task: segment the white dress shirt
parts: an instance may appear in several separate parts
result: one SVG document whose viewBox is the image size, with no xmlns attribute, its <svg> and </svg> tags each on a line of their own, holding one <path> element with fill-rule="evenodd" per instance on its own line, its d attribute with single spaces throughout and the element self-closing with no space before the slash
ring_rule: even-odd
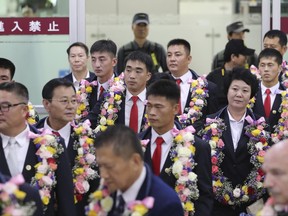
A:
<svg viewBox="0 0 288 216">
<path fill-rule="evenodd" d="M 181 79 L 182 82 L 180 83 L 181 97 L 181 110 L 183 114 L 185 107 L 187 100 L 191 85 L 192 84 L 187 82 L 193 78 L 192 73 L 188 70 L 185 74 L 180 77 L 175 77 L 173 76 L 174 79 Z"/>
<path fill-rule="evenodd" d="M 140 130 L 142 121 L 145 108 L 146 94 L 146 87 L 138 96 L 137 94 L 138 98 L 137 104 L 138 110 L 138 133 Z M 126 89 L 125 107 L 125 125 L 129 127 L 131 109 L 133 104 L 132 97 L 133 95 L 127 90 Z"/>
<path fill-rule="evenodd" d="M 17 151 L 15 151 L 15 153 L 17 156 L 17 165 L 20 169 L 18 170 L 22 170 L 19 172 L 22 173 L 25 161 L 29 146 L 30 142 L 29 133 L 30 129 L 28 125 L 26 125 L 26 127 L 21 133 L 16 136 L 15 135 L 15 140 L 16 140 L 18 144 L 16 146 Z M 10 137 L 3 134 L 0 134 L 2 139 L 2 143 L 4 151 L 4 152 L 6 159 L 9 153 L 8 150 L 9 152 L 8 144 Z M 6 162 L 9 163 L 9 161 Z"/>
<path fill-rule="evenodd" d="M 68 147 L 70 137 L 71 133 L 71 124 L 70 122 L 68 123 L 63 127 L 59 130 L 57 131 L 60 135 L 63 139 L 64 139 L 66 148 Z M 48 118 L 46 118 L 44 124 L 44 129 L 47 129 L 51 131 L 55 131 L 57 130 L 52 129 L 48 124 L 47 122 Z"/>
<path fill-rule="evenodd" d="M 103 83 L 99 83 L 101 82 L 97 81 L 98 82 L 97 89 L 97 100 L 99 99 L 100 93 L 100 89 L 102 85 L 104 89 L 104 91 L 108 90 L 110 86 L 109 85 L 111 79 L 114 79 L 114 73 L 111 78 L 107 81 Z"/>
<path fill-rule="evenodd" d="M 271 105 L 270 109 L 272 110 L 273 105 L 276 97 L 276 95 L 280 93 L 279 86 L 280 86 L 279 81 L 277 84 L 270 88 L 269 88 L 271 92 L 270 95 L 270 101 L 271 101 L 270 105 Z M 261 83 L 261 91 L 263 104 L 263 106 L 265 101 L 267 94 L 266 96 L 265 90 L 266 92 L 267 87 L 264 86 L 262 82 Z"/>
<path fill-rule="evenodd" d="M 238 143 L 240 139 L 242 132 L 246 115 L 246 111 L 240 120 L 238 121 L 233 118 L 228 109 L 227 108 L 228 113 L 230 126 L 232 139 L 233 143 L 234 151 L 235 152 L 238 146 Z"/>
<path fill-rule="evenodd" d="M 162 170 L 165 163 L 167 157 L 170 157 L 169 154 L 170 149 L 172 145 L 174 137 L 173 136 L 170 130 L 164 134 L 160 135 L 158 135 L 156 131 L 152 128 L 151 131 L 151 142 L 150 140 L 151 146 L 151 158 L 153 158 L 154 150 L 155 152 L 156 146 L 157 146 L 155 140 L 156 142 L 157 137 L 162 137 L 164 141 L 164 142 L 161 146 L 161 156 L 160 171 L 161 173 L 161 169 Z"/>
<path fill-rule="evenodd" d="M 74 88 L 75 86 L 76 92 L 78 90 L 80 85 L 80 80 L 79 82 L 71 71 L 72 75 L 72 77 Z M 90 74 L 88 70 L 85 78 L 86 79 L 90 77 Z"/>
</svg>

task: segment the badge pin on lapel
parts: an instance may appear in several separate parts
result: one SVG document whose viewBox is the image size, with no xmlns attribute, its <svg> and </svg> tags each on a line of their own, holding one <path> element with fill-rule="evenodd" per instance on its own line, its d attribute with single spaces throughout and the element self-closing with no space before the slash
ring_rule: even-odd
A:
<svg viewBox="0 0 288 216">
<path fill-rule="evenodd" d="M 25 167 L 27 171 L 30 171 L 32 167 L 30 166 L 32 165 L 26 165 L 26 167 Z"/>
</svg>

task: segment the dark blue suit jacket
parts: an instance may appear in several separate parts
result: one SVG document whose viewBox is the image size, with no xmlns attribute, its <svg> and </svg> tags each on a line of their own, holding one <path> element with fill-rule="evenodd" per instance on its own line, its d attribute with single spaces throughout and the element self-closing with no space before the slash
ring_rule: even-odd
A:
<svg viewBox="0 0 288 216">
<path fill-rule="evenodd" d="M 242 185 L 246 178 L 252 170 L 253 166 L 250 161 L 251 154 L 247 150 L 247 144 L 249 141 L 249 137 L 245 135 L 244 127 L 249 124 L 245 119 L 244 126 L 242 132 L 236 151 L 234 153 L 234 148 L 232 138 L 230 125 L 228 113 L 226 107 L 216 113 L 206 117 L 213 119 L 217 117 L 217 116 L 223 119 L 226 126 L 226 130 L 224 130 L 222 135 L 222 139 L 225 145 L 223 152 L 225 156 L 221 164 L 221 168 L 225 176 L 228 177 L 234 187 L 239 184 Z M 214 207 L 212 215 L 215 216 L 222 216 L 226 215 L 233 216 L 238 216 L 242 212 L 246 212 L 246 208 L 253 203 L 248 203 L 239 207 L 233 208 L 227 205 L 223 205 L 214 199 Z M 255 116 L 251 111 L 247 109 L 247 114 L 245 115 L 249 115 L 255 120 L 259 118 L 259 116 Z"/>
<path fill-rule="evenodd" d="M 89 191 L 82 197 L 82 200 L 77 202 L 76 207 L 76 215 L 79 216 L 85 215 L 85 206 L 88 205 L 88 201 L 90 193 L 94 192 L 99 186 L 99 178 L 92 180 L 89 181 L 90 187 Z M 75 149 L 73 148 L 75 140 L 73 136 L 70 136 L 69 142 L 67 147 L 68 159 L 69 157 L 70 170 L 72 170 L 72 169 L 75 164 L 75 159 L 77 156 L 77 150 L 73 150 Z M 35 125 L 38 128 L 43 128 L 45 120 L 48 117 L 46 117 L 42 119 Z M 73 131 L 72 125 L 71 128 L 71 135 Z M 98 169 L 95 168 L 95 170 L 99 173 Z"/>
<path fill-rule="evenodd" d="M 58 209 L 57 211 L 59 215 L 75 215 L 75 211 L 73 195 L 73 191 L 72 174 L 69 167 L 68 158 L 66 151 L 65 151 L 60 155 L 59 160 L 58 167 L 55 173 L 57 179 L 57 183 L 54 189 L 51 193 L 51 197 L 50 202 L 46 211 L 45 210 L 45 215 L 55 215 L 55 211 L 54 207 L 57 202 Z M 25 161 L 23 169 L 22 174 L 26 182 L 30 184 L 32 179 L 35 175 L 35 170 L 34 166 L 39 162 L 36 155 L 37 150 L 35 145 L 31 139 L 29 145 L 27 154 L 25 157 Z M 5 156 L 1 137 L 0 139 L 1 144 L 0 151 L 0 171 L 5 175 L 11 176 Z M 37 129 L 30 125 L 30 130 L 34 133 L 40 133 Z M 63 138 L 61 143 L 65 149 L 65 147 Z M 56 198 L 55 200 L 54 193 L 56 193 Z"/>
<path fill-rule="evenodd" d="M 213 205 L 212 184 L 212 179 L 211 172 L 212 168 L 211 159 L 211 150 L 209 144 L 200 139 L 199 137 L 195 136 L 195 145 L 196 151 L 194 159 L 197 164 L 194 170 L 198 177 L 198 186 L 200 197 L 194 202 L 195 206 L 195 212 L 194 216 L 210 216 L 212 209 Z M 159 177 L 172 188 L 175 189 L 176 179 L 173 174 L 170 175 L 165 172 L 165 169 L 170 167 L 173 163 L 170 157 L 170 151 L 169 154 L 160 173 Z M 151 144 L 150 140 L 145 151 L 144 157 L 144 161 L 152 168 Z M 139 138 L 142 140 L 147 139 L 151 140 L 151 126 L 147 130 L 139 134 Z"/>
<path fill-rule="evenodd" d="M 148 165 L 145 165 L 146 169 L 146 176 L 144 181 L 136 198 L 136 200 L 142 200 L 147 197 L 150 196 L 154 198 L 154 203 L 153 208 L 149 210 L 147 216 L 183 216 L 184 214 L 182 206 L 179 198 L 174 190 L 167 185 L 158 177 L 153 174 Z M 112 212 L 107 215 L 112 216 L 117 216 L 112 213 L 116 205 L 114 205 L 111 211 Z M 116 203 L 115 198 L 115 193 L 114 196 L 114 204 Z"/>
<path fill-rule="evenodd" d="M 25 196 L 24 203 L 26 203 L 31 201 L 35 202 L 36 211 L 34 212 L 33 216 L 42 216 L 43 214 L 43 207 L 39 192 L 38 190 L 34 188 L 30 185 L 26 183 L 19 185 L 19 190 L 20 190 L 26 193 L 26 198 Z M 9 181 L 10 177 L 6 176 L 4 176 L 1 172 L 0 175 L 0 183 L 4 183 L 8 181 Z M 0 212 L 2 212 L 1 208 L 0 207 Z"/>
<path fill-rule="evenodd" d="M 281 94 L 277 94 L 276 96 L 268 119 L 266 118 L 265 118 L 267 123 L 270 125 L 270 132 L 273 133 L 274 131 L 274 126 L 276 126 L 277 125 L 280 118 L 281 118 L 281 114 L 279 111 L 280 106 L 282 102 L 282 98 Z M 261 86 L 260 86 L 258 91 L 255 97 L 256 97 L 256 100 L 254 105 L 253 110 L 257 115 L 265 117 L 264 104 L 262 97 Z M 285 90 L 285 88 L 284 86 L 280 84 L 279 89 L 280 90 Z"/>
<path fill-rule="evenodd" d="M 73 82 L 73 80 L 72 73 L 69 73 L 69 74 L 63 77 L 63 78 L 72 82 Z M 89 79 L 93 79 L 95 77 L 95 73 L 89 71 Z"/>
</svg>

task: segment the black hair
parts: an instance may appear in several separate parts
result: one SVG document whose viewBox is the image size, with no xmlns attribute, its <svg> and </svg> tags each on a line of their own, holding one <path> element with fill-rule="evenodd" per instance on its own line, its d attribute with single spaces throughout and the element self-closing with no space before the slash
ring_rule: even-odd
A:
<svg viewBox="0 0 288 216">
<path fill-rule="evenodd" d="M 124 63 L 126 64 L 124 64 L 125 66 L 128 61 L 129 60 L 134 61 L 138 61 L 143 63 L 144 65 L 145 63 L 146 69 L 149 71 L 147 72 L 153 73 L 153 62 L 151 56 L 146 53 L 145 53 L 141 51 L 134 51 L 130 53 L 129 54 L 125 59 Z"/>
<path fill-rule="evenodd" d="M 100 133 L 96 136 L 94 144 L 97 152 L 97 149 L 104 147 L 112 146 L 113 150 L 116 155 L 121 157 L 124 159 L 130 159 L 133 154 L 136 153 L 140 155 L 142 160 L 144 160 L 144 156 L 142 148 L 140 141 L 137 136 L 137 135 L 133 130 L 128 127 L 124 125 L 113 125 L 115 126 L 108 127 L 105 131 Z"/>
<path fill-rule="evenodd" d="M 20 97 L 25 101 L 23 102 L 28 103 L 29 99 L 29 95 L 27 87 L 22 84 L 18 82 L 5 82 L 0 84 L 0 91 L 5 91 L 13 93 L 18 97 Z"/>
<path fill-rule="evenodd" d="M 157 96 L 165 97 L 167 99 L 175 103 L 178 103 L 180 98 L 180 89 L 176 82 L 171 80 L 165 79 L 160 79 L 154 82 L 150 85 L 149 86 L 146 93 L 146 97 L 147 99 L 150 95 Z"/>
<path fill-rule="evenodd" d="M 53 96 L 55 88 L 60 87 L 58 86 L 63 86 L 69 88 L 67 87 L 72 87 L 75 93 L 76 93 L 76 90 L 72 82 L 63 78 L 55 78 L 47 82 L 44 86 L 42 90 L 42 98 L 45 99 L 50 100 L 54 97 Z"/>
<path fill-rule="evenodd" d="M 72 47 L 80 47 L 84 49 L 87 56 L 89 55 L 89 51 L 87 46 L 85 46 L 87 45 L 81 42 L 74 42 L 76 43 L 71 44 L 66 51 L 68 55 L 70 55 L 70 51 Z"/>
<path fill-rule="evenodd" d="M 229 88 L 231 84 L 234 80 L 241 80 L 251 87 L 251 92 L 250 99 L 254 97 L 256 94 L 259 88 L 259 84 L 257 78 L 254 74 L 252 74 L 250 70 L 241 67 L 237 67 L 232 69 L 232 71 L 228 73 L 228 75 L 225 80 L 224 85 L 224 94 L 227 95 L 228 93 Z"/>
<path fill-rule="evenodd" d="M 280 38 L 279 39 L 279 43 L 281 46 L 282 47 L 287 45 L 287 38 L 286 34 L 282 31 L 274 29 L 275 30 L 271 30 L 265 33 L 263 40 L 267 37 L 268 38 L 272 39 L 276 37 Z"/>
<path fill-rule="evenodd" d="M 113 41 L 108 39 L 109 40 L 99 40 L 94 43 L 91 47 L 90 50 L 90 54 L 94 53 L 95 52 L 107 52 L 113 55 L 112 56 L 112 57 L 116 57 L 117 50 L 117 46 L 116 45 Z"/>
<path fill-rule="evenodd" d="M 5 58 L 0 58 L 0 68 L 8 69 L 10 72 L 11 79 L 13 79 L 15 72 L 16 69 L 14 63 L 11 61 Z"/>
<path fill-rule="evenodd" d="M 173 39 L 168 42 L 167 47 L 167 48 L 174 45 L 183 45 L 188 55 L 189 55 L 191 51 L 191 47 L 190 43 L 186 40 L 185 39 L 181 39 L 177 38 L 179 39 Z"/>
<path fill-rule="evenodd" d="M 276 61 L 279 64 L 277 65 L 281 65 L 283 61 L 283 57 L 281 53 L 277 50 L 272 48 L 266 48 L 264 49 L 260 52 L 260 53 L 258 57 L 258 66 L 260 62 L 261 57 L 262 58 L 270 58 L 274 57 Z"/>
</svg>

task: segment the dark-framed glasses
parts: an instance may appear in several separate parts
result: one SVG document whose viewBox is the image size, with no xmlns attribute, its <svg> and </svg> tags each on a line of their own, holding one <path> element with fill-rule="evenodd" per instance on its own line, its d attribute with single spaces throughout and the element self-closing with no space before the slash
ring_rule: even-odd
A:
<svg viewBox="0 0 288 216">
<path fill-rule="evenodd" d="M 12 104 L 8 103 L 4 103 L 0 104 L 0 111 L 3 112 L 9 112 L 10 108 L 13 107 L 20 105 L 27 105 L 27 103 L 23 102 L 18 103 Z"/>
</svg>

